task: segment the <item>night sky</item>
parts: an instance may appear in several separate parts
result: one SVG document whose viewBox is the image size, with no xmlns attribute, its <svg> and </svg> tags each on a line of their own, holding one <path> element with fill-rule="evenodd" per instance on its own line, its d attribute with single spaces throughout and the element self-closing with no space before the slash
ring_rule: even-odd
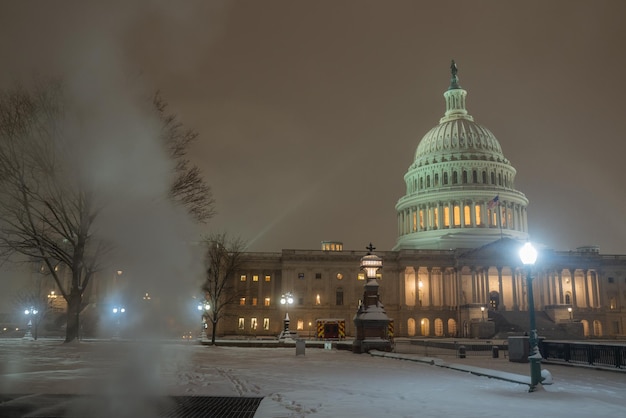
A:
<svg viewBox="0 0 626 418">
<path fill-rule="evenodd" d="M 445 110 L 443 95 L 449 84 L 451 58 L 458 63 L 459 84 L 468 91 L 467 108 L 476 121 L 493 131 L 510 163 L 517 169 L 516 188 L 527 196 L 531 239 L 563 251 L 594 243 L 605 254 L 626 254 L 624 171 L 626 86 L 623 76 L 626 59 L 626 1 L 573 1 L 287 1 L 105 2 L 98 6 L 81 2 L 4 1 L 0 3 L 0 89 L 37 75 L 58 75 L 70 80 L 81 79 L 81 94 L 98 96 L 99 85 L 123 86 L 119 79 L 131 79 L 147 91 L 159 90 L 186 126 L 199 132 L 200 138 L 193 148 L 193 160 L 200 165 L 216 196 L 218 216 L 198 232 L 223 231 L 246 239 L 251 251 L 278 251 L 284 248 L 319 249 L 322 240 L 343 240 L 345 249 L 363 249 L 371 241 L 380 250 L 391 250 L 396 240 L 396 201 L 405 194 L 404 176 L 422 136 L 438 123 Z M 107 103 L 133 102 L 132 93 L 122 87 L 110 89 Z"/>
</svg>

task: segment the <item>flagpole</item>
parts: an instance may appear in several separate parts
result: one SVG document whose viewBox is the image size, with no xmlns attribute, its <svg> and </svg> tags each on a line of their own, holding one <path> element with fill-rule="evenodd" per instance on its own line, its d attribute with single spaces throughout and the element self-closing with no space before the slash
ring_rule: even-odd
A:
<svg viewBox="0 0 626 418">
<path fill-rule="evenodd" d="M 501 239 L 503 238 L 502 221 L 502 215 L 501 210 L 500 203 L 499 200 L 497 204 L 498 210 L 498 217 L 500 232 Z"/>
</svg>

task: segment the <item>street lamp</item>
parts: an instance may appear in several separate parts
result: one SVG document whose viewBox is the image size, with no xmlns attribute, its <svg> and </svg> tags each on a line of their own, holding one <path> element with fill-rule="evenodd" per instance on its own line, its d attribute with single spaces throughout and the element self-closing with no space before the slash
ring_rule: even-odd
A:
<svg viewBox="0 0 626 418">
<path fill-rule="evenodd" d="M 197 307 L 198 311 L 202 312 L 202 328 L 200 338 L 201 341 L 206 341 L 208 338 L 206 332 L 206 331 L 208 327 L 207 321 L 208 311 L 209 313 L 211 307 L 208 301 L 204 301 L 199 303 Z"/>
<path fill-rule="evenodd" d="M 28 325 L 27 333 L 24 335 L 23 339 L 26 340 L 36 340 L 37 338 L 37 326 L 36 315 L 38 314 L 38 310 L 35 308 L 31 306 L 30 308 L 25 309 L 24 314 L 29 318 Z M 34 338 L 32 332 L 33 323 L 33 319 L 35 319 L 35 331 Z M 32 314 L 32 319 L 31 317 Z"/>
<path fill-rule="evenodd" d="M 485 322 L 484 321 L 484 317 L 485 307 L 483 306 L 480 307 L 481 311 L 481 321 Z"/>
<path fill-rule="evenodd" d="M 571 322 L 573 319 L 572 307 L 568 307 L 567 309 L 569 313 L 569 318 Z"/>
<path fill-rule="evenodd" d="M 541 362 L 542 358 L 538 346 L 538 338 L 535 320 L 534 299 L 532 285 L 532 267 L 536 261 L 538 255 L 537 251 L 530 242 L 526 242 L 519 252 L 520 259 L 527 268 L 527 286 L 528 302 L 530 329 L 529 344 L 530 379 L 531 380 L 529 392 L 533 392 L 541 381 Z"/>
<path fill-rule="evenodd" d="M 291 333 L 289 329 L 290 319 L 288 313 L 289 305 L 292 305 L 294 302 L 294 298 L 291 292 L 287 292 L 281 296 L 280 303 L 282 305 L 286 305 L 287 309 L 286 308 L 286 313 L 284 321 L 284 326 L 279 339 L 291 338 Z"/>
<path fill-rule="evenodd" d="M 120 328 L 121 324 L 120 319 L 121 315 L 125 313 L 125 308 L 123 307 L 117 307 L 117 306 L 112 309 L 113 314 L 115 318 L 115 333 L 113 337 L 113 339 L 119 339 L 120 337 Z"/>
</svg>

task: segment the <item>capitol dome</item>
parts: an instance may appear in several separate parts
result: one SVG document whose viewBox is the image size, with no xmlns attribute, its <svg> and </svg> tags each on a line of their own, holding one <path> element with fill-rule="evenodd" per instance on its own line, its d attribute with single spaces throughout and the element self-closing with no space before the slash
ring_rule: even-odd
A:
<svg viewBox="0 0 626 418">
<path fill-rule="evenodd" d="M 413 162 L 405 175 L 406 195 L 399 200 L 396 206 L 398 217 L 398 240 L 394 249 L 433 249 L 476 248 L 503 237 L 528 239 L 526 208 L 529 203 L 525 196 L 514 188 L 515 169 L 504 155 L 499 142 L 491 131 L 476 122 L 466 109 L 465 104 L 467 92 L 459 86 L 455 61 L 451 65 L 452 76 L 450 85 L 444 96 L 446 103 L 446 112 L 437 125 L 428 132 L 418 144 Z"/>
</svg>

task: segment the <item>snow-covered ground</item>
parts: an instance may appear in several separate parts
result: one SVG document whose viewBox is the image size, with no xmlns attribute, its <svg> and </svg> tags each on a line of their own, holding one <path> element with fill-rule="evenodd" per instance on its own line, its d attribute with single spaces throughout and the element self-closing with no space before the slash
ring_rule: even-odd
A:
<svg viewBox="0 0 626 418">
<path fill-rule="evenodd" d="M 172 343 L 109 341 L 87 341 L 71 344 L 47 340 L 31 341 L 0 339 L 0 393 L 101 394 L 114 398 L 121 394 L 127 403 L 130 396 L 137 405 L 126 405 L 134 410 L 143 410 L 142 399 L 154 394 L 216 396 L 264 397 L 254 417 L 481 417 L 517 417 L 540 416 L 555 417 L 626 416 L 626 374 L 557 366 L 550 367 L 555 384 L 529 394 L 527 386 L 479 376 L 417 362 L 354 354 L 344 351 L 307 348 L 305 355 L 296 356 L 295 348 L 246 348 L 201 346 L 196 343 Z"/>
</svg>

